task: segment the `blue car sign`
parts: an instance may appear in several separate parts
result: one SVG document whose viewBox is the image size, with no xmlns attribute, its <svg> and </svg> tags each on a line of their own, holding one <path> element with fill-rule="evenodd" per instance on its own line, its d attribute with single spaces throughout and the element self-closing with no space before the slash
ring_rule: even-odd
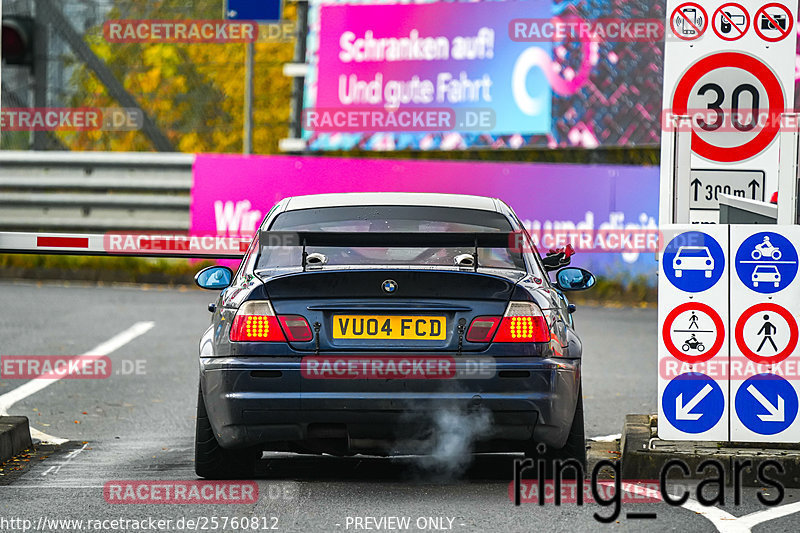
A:
<svg viewBox="0 0 800 533">
<path fill-rule="evenodd" d="M 725 266 L 725 257 L 722 248 L 716 240 L 706 233 L 695 231 L 689 231 L 681 234 L 673 238 L 665 248 L 663 256 L 663 266 L 666 277 L 675 287 L 682 291 L 695 293 L 702 292 L 712 287 L 721 279 Z"/>
</svg>

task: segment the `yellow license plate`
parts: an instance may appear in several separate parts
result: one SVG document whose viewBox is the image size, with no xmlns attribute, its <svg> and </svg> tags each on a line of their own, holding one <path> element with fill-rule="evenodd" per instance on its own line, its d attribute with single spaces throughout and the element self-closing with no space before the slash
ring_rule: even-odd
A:
<svg viewBox="0 0 800 533">
<path fill-rule="evenodd" d="M 445 340 L 446 317 L 441 316 L 381 316 L 359 315 L 334 315 L 333 320 L 333 339 L 370 339 L 433 340 Z"/>
</svg>

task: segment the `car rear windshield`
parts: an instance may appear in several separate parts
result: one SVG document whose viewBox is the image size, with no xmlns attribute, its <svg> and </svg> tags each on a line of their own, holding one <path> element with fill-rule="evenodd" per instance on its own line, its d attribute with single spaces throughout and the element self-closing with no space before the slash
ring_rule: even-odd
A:
<svg viewBox="0 0 800 533">
<path fill-rule="evenodd" d="M 372 232 L 432 233 L 437 232 L 512 232 L 512 226 L 502 214 L 489 211 L 455 208 L 419 206 L 346 206 L 289 211 L 279 214 L 268 229 L 272 231 Z M 404 248 L 387 246 L 382 248 L 368 247 L 307 247 L 307 253 L 322 253 L 327 259 L 326 265 L 407 265 L 454 266 L 456 257 L 474 252 L 474 248 Z M 480 267 L 525 270 L 525 264 L 520 254 L 504 248 L 480 248 L 478 254 Z M 269 248 L 259 257 L 256 270 L 297 266 L 301 265 L 301 249 L 297 247 Z"/>
</svg>

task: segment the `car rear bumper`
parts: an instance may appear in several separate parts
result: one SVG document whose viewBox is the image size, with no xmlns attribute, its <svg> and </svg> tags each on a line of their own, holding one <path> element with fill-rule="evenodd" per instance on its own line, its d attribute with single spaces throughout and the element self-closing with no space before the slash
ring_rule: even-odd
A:
<svg viewBox="0 0 800 533">
<path fill-rule="evenodd" d="M 351 451 L 363 450 L 379 443 L 410 441 L 421 438 L 440 425 L 443 412 L 465 417 L 478 417 L 486 423 L 474 431 L 483 451 L 525 450 L 532 442 L 559 448 L 564 445 L 572 422 L 580 385 L 580 360 L 493 358 L 493 372 L 470 372 L 466 357 L 454 360 L 457 371 L 454 376 L 442 379 L 310 379 L 302 374 L 300 357 L 276 358 L 237 357 L 233 358 L 201 358 L 200 380 L 207 411 L 218 441 L 226 449 L 260 445 L 267 449 L 276 443 L 302 443 L 325 438 L 344 440 Z"/>
</svg>

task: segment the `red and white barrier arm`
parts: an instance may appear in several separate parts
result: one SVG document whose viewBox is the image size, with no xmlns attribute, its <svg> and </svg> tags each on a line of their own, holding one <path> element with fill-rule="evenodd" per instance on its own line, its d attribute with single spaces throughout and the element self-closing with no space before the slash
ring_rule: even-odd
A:
<svg viewBox="0 0 800 533">
<path fill-rule="evenodd" d="M 15 232 L 0 232 L 0 253 L 52 255 L 119 256 L 142 257 L 229 259 L 241 259 L 251 243 L 251 237 L 236 237 L 171 233 L 113 232 L 102 234 L 31 233 Z"/>
</svg>

